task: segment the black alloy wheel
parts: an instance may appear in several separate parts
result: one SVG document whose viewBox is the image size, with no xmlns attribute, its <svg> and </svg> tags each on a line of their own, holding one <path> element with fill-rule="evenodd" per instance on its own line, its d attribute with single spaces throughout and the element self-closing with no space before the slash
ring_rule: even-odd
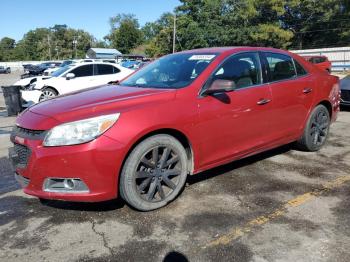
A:
<svg viewBox="0 0 350 262">
<path fill-rule="evenodd" d="M 328 110 L 325 106 L 320 104 L 314 108 L 310 115 L 305 127 L 302 137 L 298 140 L 296 145 L 300 149 L 304 151 L 318 151 L 325 143 L 327 139 L 329 131 L 330 123 L 330 114 Z"/>
<path fill-rule="evenodd" d="M 124 164 L 120 178 L 120 195 L 127 203 L 138 210 L 147 211 L 156 209 L 164 206 L 176 198 L 184 186 L 187 177 L 189 160 L 184 146 L 175 138 L 169 135 L 163 134 L 148 137 L 136 146 L 130 154 Z"/>
</svg>

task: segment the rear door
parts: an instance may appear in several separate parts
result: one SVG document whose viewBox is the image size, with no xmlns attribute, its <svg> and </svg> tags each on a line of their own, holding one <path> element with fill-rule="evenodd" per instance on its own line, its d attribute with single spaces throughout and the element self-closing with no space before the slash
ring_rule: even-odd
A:
<svg viewBox="0 0 350 262">
<path fill-rule="evenodd" d="M 314 88 L 312 78 L 301 65 L 301 64 L 288 55 L 277 53 L 263 52 L 262 55 L 269 84 L 272 93 L 273 105 L 272 115 L 268 133 L 271 137 L 271 139 L 287 141 L 296 138 L 300 135 L 300 131 L 302 130 L 313 100 Z"/>
<path fill-rule="evenodd" d="M 115 80 L 115 76 L 120 70 L 116 68 L 112 65 L 108 64 L 95 64 L 95 77 L 94 75 L 95 81 L 95 85 L 102 85 L 107 84 L 112 81 Z"/>
</svg>

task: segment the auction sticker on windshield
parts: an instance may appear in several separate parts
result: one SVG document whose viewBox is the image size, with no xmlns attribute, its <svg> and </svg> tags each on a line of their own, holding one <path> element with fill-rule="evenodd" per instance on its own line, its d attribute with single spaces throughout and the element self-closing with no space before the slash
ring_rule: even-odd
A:
<svg viewBox="0 0 350 262">
<path fill-rule="evenodd" d="M 193 55 L 188 59 L 191 60 L 211 60 L 216 56 L 214 55 Z"/>
</svg>

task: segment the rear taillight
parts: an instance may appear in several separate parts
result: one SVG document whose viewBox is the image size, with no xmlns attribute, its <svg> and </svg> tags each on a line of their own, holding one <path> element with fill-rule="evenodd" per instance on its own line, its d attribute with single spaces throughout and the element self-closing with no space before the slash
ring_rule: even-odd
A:
<svg viewBox="0 0 350 262">
<path fill-rule="evenodd" d="M 341 94 L 339 83 L 339 79 L 337 79 L 337 81 L 333 86 L 329 96 L 330 102 L 332 103 L 333 107 L 335 107 L 339 106 L 340 102 L 340 98 Z"/>
</svg>

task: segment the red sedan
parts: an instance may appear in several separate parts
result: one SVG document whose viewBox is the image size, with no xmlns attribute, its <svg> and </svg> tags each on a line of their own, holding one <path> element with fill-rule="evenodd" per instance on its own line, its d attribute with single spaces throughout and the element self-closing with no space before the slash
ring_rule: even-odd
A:
<svg viewBox="0 0 350 262">
<path fill-rule="evenodd" d="M 326 56 L 303 56 L 304 59 L 310 62 L 322 70 L 324 70 L 328 72 L 329 73 L 331 73 L 332 64 L 331 63 Z"/>
<path fill-rule="evenodd" d="M 165 56 L 139 70 L 118 85 L 106 85 L 44 101 L 24 111 L 17 119 L 16 126 L 11 136 L 14 147 L 9 150 L 16 172 L 15 176 L 24 188 L 25 193 L 45 199 L 57 199 L 73 201 L 101 201 L 121 197 L 132 206 L 140 210 L 151 210 L 162 207 L 174 199 L 184 186 L 187 176 L 288 143 L 295 142 L 302 150 L 317 151 L 325 144 L 331 122 L 335 121 L 339 107 L 339 91 L 338 78 L 322 72 L 297 55 L 285 51 L 269 48 L 239 47 L 227 47 L 192 50 Z"/>
</svg>

